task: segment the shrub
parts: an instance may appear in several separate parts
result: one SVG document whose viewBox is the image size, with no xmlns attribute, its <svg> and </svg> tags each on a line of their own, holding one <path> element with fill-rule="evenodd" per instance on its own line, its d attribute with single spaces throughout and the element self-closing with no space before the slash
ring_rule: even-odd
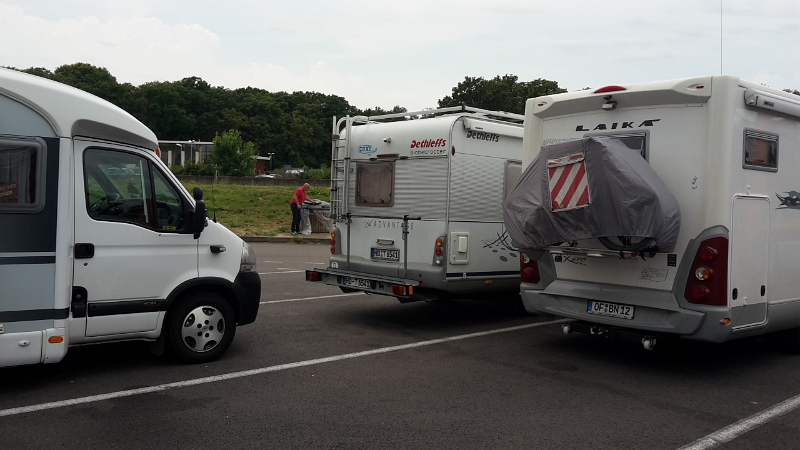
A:
<svg viewBox="0 0 800 450">
<path fill-rule="evenodd" d="M 329 180 L 331 177 L 331 170 L 326 164 L 322 164 L 322 166 L 318 169 L 309 169 L 304 173 L 304 178 L 311 179 Z"/>
</svg>

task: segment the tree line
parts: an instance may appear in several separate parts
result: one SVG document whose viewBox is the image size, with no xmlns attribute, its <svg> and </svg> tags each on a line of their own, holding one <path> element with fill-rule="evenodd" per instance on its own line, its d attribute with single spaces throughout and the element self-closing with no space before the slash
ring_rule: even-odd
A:
<svg viewBox="0 0 800 450">
<path fill-rule="evenodd" d="M 331 143 L 331 120 L 333 116 L 374 115 L 409 112 L 399 104 L 389 109 L 378 107 L 360 109 L 350 104 L 344 97 L 316 92 L 272 92 L 252 87 L 233 89 L 212 85 L 198 77 L 190 77 L 175 81 L 154 81 L 135 86 L 129 83 L 120 83 L 107 69 L 84 63 L 75 63 L 61 66 L 52 71 L 41 67 L 30 67 L 21 71 L 57 81 L 91 93 L 124 109 L 151 129 L 161 140 L 190 140 L 211 141 L 234 129 L 244 143 L 253 142 L 253 147 L 249 149 L 263 156 L 273 152 L 273 168 L 288 164 L 297 167 L 318 167 L 330 163 Z M 438 101 L 438 107 L 465 105 L 485 109 L 523 114 L 525 99 L 565 91 L 554 81 L 539 79 L 523 83 L 514 75 L 499 75 L 493 78 L 467 77 L 453 88 L 451 93 Z"/>
</svg>

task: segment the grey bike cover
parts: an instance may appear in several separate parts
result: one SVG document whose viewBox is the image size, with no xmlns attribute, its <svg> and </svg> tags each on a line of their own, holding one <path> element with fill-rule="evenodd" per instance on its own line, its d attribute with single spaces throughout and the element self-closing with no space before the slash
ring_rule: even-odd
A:
<svg viewBox="0 0 800 450">
<path fill-rule="evenodd" d="M 611 236 L 649 237 L 655 239 L 659 252 L 672 252 L 675 248 L 680 228 L 680 210 L 677 200 L 639 152 L 631 149 L 616 138 L 591 137 L 543 147 L 504 201 L 504 222 L 513 245 L 531 256 L 538 256 L 545 247 L 561 242 Z"/>
</svg>

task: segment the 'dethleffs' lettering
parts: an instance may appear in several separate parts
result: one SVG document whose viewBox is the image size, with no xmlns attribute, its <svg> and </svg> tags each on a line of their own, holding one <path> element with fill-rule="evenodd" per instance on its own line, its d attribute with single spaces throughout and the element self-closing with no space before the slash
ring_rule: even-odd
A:
<svg viewBox="0 0 800 450">
<path fill-rule="evenodd" d="M 438 138 L 440 139 L 427 139 L 422 141 L 412 140 L 410 148 L 426 148 L 445 147 L 448 142 L 444 139 Z"/>
</svg>

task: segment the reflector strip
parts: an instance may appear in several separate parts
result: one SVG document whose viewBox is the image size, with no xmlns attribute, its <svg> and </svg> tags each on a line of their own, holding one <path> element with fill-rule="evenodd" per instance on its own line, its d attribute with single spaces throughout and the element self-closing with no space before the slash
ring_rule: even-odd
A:
<svg viewBox="0 0 800 450">
<path fill-rule="evenodd" d="M 551 211 L 562 211 L 589 206 L 590 202 L 590 197 L 585 163 L 583 154 L 576 154 L 553 160 L 548 160 L 547 165 L 548 169 L 551 206 Z"/>
</svg>

